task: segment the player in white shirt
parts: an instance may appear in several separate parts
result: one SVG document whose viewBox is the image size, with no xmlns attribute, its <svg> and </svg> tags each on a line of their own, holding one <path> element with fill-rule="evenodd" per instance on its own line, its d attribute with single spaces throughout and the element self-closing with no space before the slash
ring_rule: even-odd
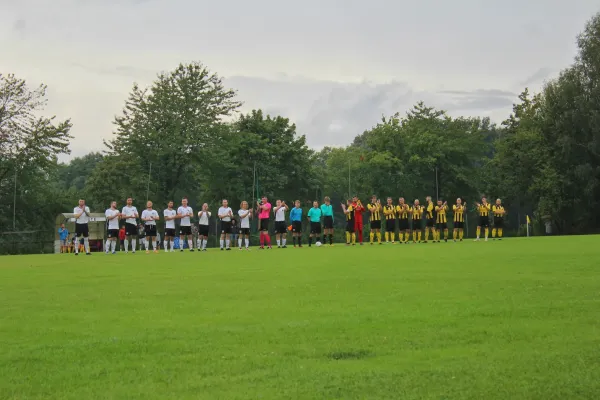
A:
<svg viewBox="0 0 600 400">
<path fill-rule="evenodd" d="M 222 202 L 222 207 L 219 208 L 218 212 L 218 216 L 221 222 L 221 226 L 220 249 L 223 250 L 225 245 L 227 250 L 231 250 L 230 247 L 231 220 L 233 216 L 232 209 L 228 205 L 228 200 L 224 199 Z"/>
<path fill-rule="evenodd" d="M 184 242 L 187 238 L 189 248 L 192 253 L 194 251 L 193 246 L 193 238 L 191 226 L 191 219 L 193 216 L 193 212 L 192 208 L 188 206 L 188 200 L 186 196 L 182 200 L 182 205 L 178 208 L 177 213 L 177 217 L 181 220 L 180 225 L 180 240 L 179 245 L 180 249 L 183 253 Z"/>
<path fill-rule="evenodd" d="M 278 248 L 286 248 L 287 236 L 287 229 L 285 216 L 285 212 L 289 210 L 289 207 L 285 203 L 285 201 L 280 200 L 276 200 L 276 205 L 273 210 L 275 215 L 275 224 L 276 240 Z"/>
<path fill-rule="evenodd" d="M 135 253 L 136 249 L 137 241 L 136 241 L 138 233 L 137 226 L 137 218 L 140 218 L 136 207 L 132 205 L 132 198 L 128 197 L 126 202 L 126 206 L 122 208 L 121 214 L 121 218 L 125 220 L 125 231 L 126 237 L 124 241 L 125 253 L 129 253 L 128 252 L 129 241 L 131 240 L 132 246 L 132 253 Z"/>
<path fill-rule="evenodd" d="M 159 252 L 156 248 L 156 238 L 157 232 L 156 221 L 160 219 L 158 212 L 152 208 L 153 204 L 152 201 L 148 201 L 146 208 L 142 213 L 141 218 L 144 222 L 145 238 L 144 242 L 147 255 L 149 252 L 150 242 L 152 245 L 154 254 Z"/>
<path fill-rule="evenodd" d="M 240 211 L 239 209 L 238 214 L 240 221 L 239 237 L 238 240 L 239 250 L 242 250 L 243 239 L 245 239 L 245 246 L 246 250 L 249 250 L 250 226 L 250 220 L 252 216 L 252 210 L 249 210 L 249 205 L 247 201 L 243 201 L 240 205 Z"/>
<path fill-rule="evenodd" d="M 165 220 L 164 245 L 165 252 L 169 252 L 169 243 L 170 245 L 170 251 L 173 252 L 174 250 L 175 224 L 175 219 L 177 219 L 177 211 L 173 209 L 174 202 L 169 200 L 168 204 L 168 208 L 163 211 L 163 215 Z"/>
<path fill-rule="evenodd" d="M 111 201 L 111 207 L 105 211 L 105 216 L 108 223 L 107 232 L 107 237 L 108 239 L 105 244 L 105 253 L 109 255 L 109 252 L 116 253 L 116 246 L 119 234 L 119 221 L 120 213 L 117 207 L 116 201 Z"/>
<path fill-rule="evenodd" d="M 199 251 L 206 251 L 206 247 L 209 234 L 209 230 L 211 213 L 209 210 L 208 204 L 204 203 L 202 206 L 202 210 L 198 212 L 199 221 L 198 242 L 197 247 Z"/>
<path fill-rule="evenodd" d="M 88 240 L 89 233 L 89 229 L 88 224 L 90 213 L 90 209 L 85 204 L 85 200 L 80 199 L 76 208 L 75 206 L 73 213 L 74 213 L 75 223 L 76 228 L 75 231 L 76 242 L 75 243 L 75 255 L 78 255 L 79 251 L 79 237 L 83 235 L 84 241 L 84 246 L 86 255 L 90 255 L 89 238 Z"/>
</svg>

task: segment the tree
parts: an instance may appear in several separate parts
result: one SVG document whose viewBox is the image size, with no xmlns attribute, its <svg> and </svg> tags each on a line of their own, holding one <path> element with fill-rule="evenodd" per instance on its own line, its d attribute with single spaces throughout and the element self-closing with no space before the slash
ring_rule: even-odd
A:
<svg viewBox="0 0 600 400">
<path fill-rule="evenodd" d="M 235 91 L 225 88 L 220 77 L 210 71 L 200 62 L 181 64 L 172 72 L 160 74 L 150 88 L 141 89 L 138 85 L 134 86 L 121 115 L 115 119 L 116 130 L 113 139 L 106 143 L 112 163 L 103 165 L 99 175 L 108 177 L 122 173 L 116 167 L 132 169 L 122 180 L 115 183 L 119 189 L 131 187 L 140 194 L 140 171 L 151 174 L 149 192 L 151 198 L 160 203 L 183 194 L 192 196 L 199 195 L 198 190 L 202 183 L 201 177 L 211 159 L 210 154 L 214 148 L 219 146 L 219 133 L 223 119 L 236 111 L 240 103 L 234 99 Z M 92 183 L 92 192 L 101 193 L 102 189 L 97 186 L 101 181 L 95 179 Z"/>
<path fill-rule="evenodd" d="M 55 117 L 39 117 L 46 104 L 46 85 L 41 85 L 33 89 L 28 88 L 25 80 L 19 79 L 12 74 L 4 75 L 0 74 L 0 203 L 4 205 L 14 205 L 14 196 L 16 187 L 17 205 L 15 210 L 16 224 L 22 229 L 40 229 L 53 225 L 55 213 L 61 210 L 60 201 L 57 197 L 53 181 L 58 167 L 57 160 L 58 155 L 69 153 L 70 130 L 72 125 L 70 120 L 55 123 Z M 13 207 L 2 207 L 0 214 L 0 226 L 12 227 Z M 46 212 L 51 215 L 49 219 L 39 217 L 39 212 Z M 37 209 L 36 214 L 32 213 L 31 209 Z"/>
</svg>

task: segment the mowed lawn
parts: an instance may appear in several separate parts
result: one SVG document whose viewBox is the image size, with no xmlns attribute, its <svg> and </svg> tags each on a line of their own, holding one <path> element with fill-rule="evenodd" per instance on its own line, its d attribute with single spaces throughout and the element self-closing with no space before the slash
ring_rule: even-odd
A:
<svg viewBox="0 0 600 400">
<path fill-rule="evenodd" d="M 496 242 L 369 246 L 349 248 L 343 246 L 263 251 L 150 254 L 17 256 L 0 258 L 0 399 L 444 399 L 600 399 L 600 236 L 582 237 L 511 239 Z"/>
</svg>

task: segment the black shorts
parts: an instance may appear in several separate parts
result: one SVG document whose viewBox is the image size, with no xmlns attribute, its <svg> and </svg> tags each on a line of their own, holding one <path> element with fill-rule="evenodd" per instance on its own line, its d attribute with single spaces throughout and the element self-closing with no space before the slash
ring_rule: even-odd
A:
<svg viewBox="0 0 600 400">
<path fill-rule="evenodd" d="M 454 221 L 454 228 L 457 229 L 464 229 L 464 221 Z"/>
<path fill-rule="evenodd" d="M 250 228 L 240 228 L 240 235 L 250 235 Z"/>
<path fill-rule="evenodd" d="M 331 216 L 325 216 L 323 220 L 323 228 L 326 229 L 333 229 L 333 217 Z"/>
<path fill-rule="evenodd" d="M 399 219 L 398 221 L 399 229 L 400 231 L 404 231 L 409 230 L 409 220 L 407 219 Z"/>
<path fill-rule="evenodd" d="M 170 228 L 166 228 L 164 232 L 164 236 L 167 237 L 174 237 L 176 234 L 175 229 Z"/>
<path fill-rule="evenodd" d="M 259 219 L 259 230 L 262 231 L 268 231 L 269 225 L 269 218 Z"/>
<path fill-rule="evenodd" d="M 370 229 L 373 230 L 377 230 L 381 229 L 381 220 L 376 220 L 378 221 L 371 221 L 370 224 Z"/>
<path fill-rule="evenodd" d="M 386 231 L 389 232 L 394 232 L 396 227 L 395 220 L 396 219 L 390 219 L 386 220 Z"/>
<path fill-rule="evenodd" d="M 479 225 L 477 226 L 484 227 L 489 227 L 489 217 L 487 216 L 480 216 L 479 223 Z"/>
<path fill-rule="evenodd" d="M 503 228 L 504 222 L 503 217 L 494 217 L 494 227 L 497 228 Z"/>
<path fill-rule="evenodd" d="M 220 226 L 222 235 L 223 234 L 231 234 L 231 221 L 221 221 L 221 226 Z"/>
<path fill-rule="evenodd" d="M 275 224 L 275 232 L 279 234 L 285 234 L 287 231 L 287 227 L 285 221 L 276 221 Z"/>
<path fill-rule="evenodd" d="M 126 236 L 137 236 L 138 232 L 137 225 L 128 223 L 125 223 L 125 230 Z"/>
<path fill-rule="evenodd" d="M 110 238 L 118 238 L 119 233 L 119 229 L 108 229 L 107 232 L 107 237 Z"/>
<path fill-rule="evenodd" d="M 293 221 L 292 224 L 292 232 L 295 233 L 302 233 L 302 225 L 301 221 Z"/>
<path fill-rule="evenodd" d="M 198 234 L 201 236 L 208 236 L 209 234 L 209 225 L 205 225 L 199 224 L 198 229 Z"/>
<path fill-rule="evenodd" d="M 193 234 L 192 233 L 192 231 L 191 226 L 180 226 L 180 230 L 179 232 L 180 236 L 189 235 Z"/>
<path fill-rule="evenodd" d="M 440 222 L 436 223 L 436 229 L 439 230 L 444 230 L 448 229 L 448 227 L 447 222 Z"/>
<path fill-rule="evenodd" d="M 346 232 L 353 233 L 355 232 L 355 222 L 353 221 L 347 221 L 346 228 Z"/>
<path fill-rule="evenodd" d="M 310 233 L 313 234 L 321 234 L 321 224 L 318 222 L 310 222 Z"/>
<path fill-rule="evenodd" d="M 413 219 L 412 222 L 412 229 L 416 231 L 422 229 L 422 220 L 420 219 Z"/>
<path fill-rule="evenodd" d="M 75 226 L 75 233 L 76 237 L 78 237 L 82 236 L 86 239 L 89 235 L 89 228 L 87 223 L 83 224 L 80 224 L 76 223 Z"/>
<path fill-rule="evenodd" d="M 146 225 L 144 226 L 145 232 L 145 236 L 148 237 L 155 237 L 157 232 L 157 230 L 156 225 Z"/>
<path fill-rule="evenodd" d="M 426 221 L 426 227 L 430 227 L 430 228 L 435 226 L 435 222 L 433 218 L 428 218 Z"/>
</svg>

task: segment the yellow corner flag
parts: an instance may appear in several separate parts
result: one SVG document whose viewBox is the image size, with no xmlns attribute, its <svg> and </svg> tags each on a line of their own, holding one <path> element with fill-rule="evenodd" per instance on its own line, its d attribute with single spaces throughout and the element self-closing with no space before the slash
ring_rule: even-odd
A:
<svg viewBox="0 0 600 400">
<path fill-rule="evenodd" d="M 531 224 L 531 221 L 529 216 L 527 214 L 526 218 L 527 224 Z"/>
</svg>

